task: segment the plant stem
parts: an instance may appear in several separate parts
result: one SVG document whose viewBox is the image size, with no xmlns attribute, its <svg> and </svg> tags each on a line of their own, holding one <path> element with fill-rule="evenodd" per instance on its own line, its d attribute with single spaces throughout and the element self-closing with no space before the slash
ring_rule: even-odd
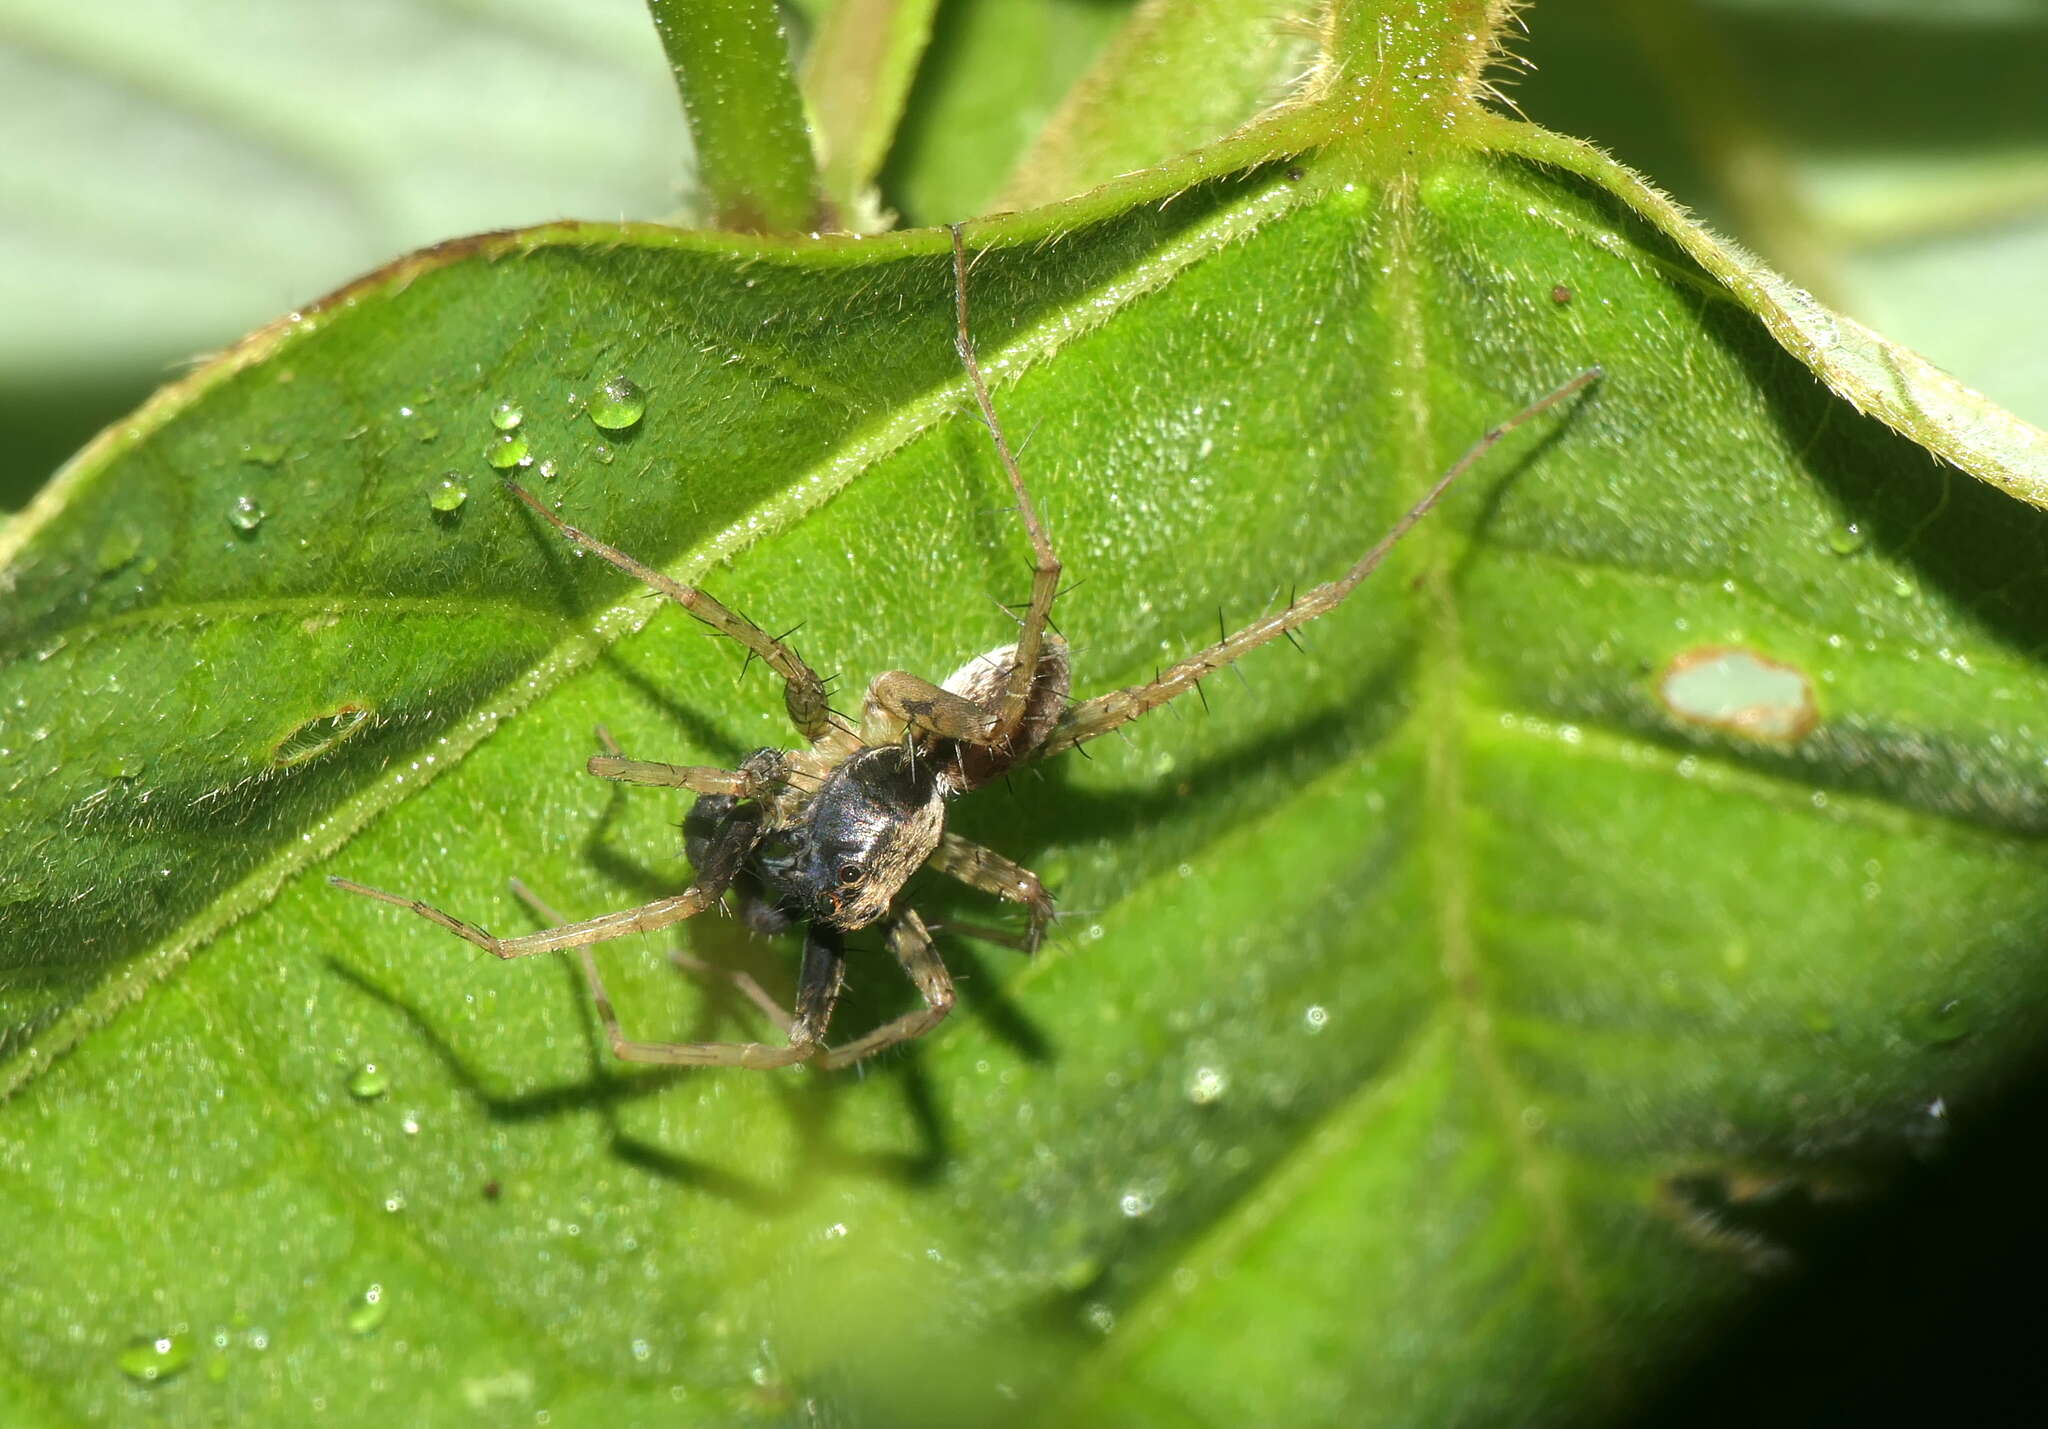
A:
<svg viewBox="0 0 2048 1429">
<path fill-rule="evenodd" d="M 714 224 L 723 230 L 766 233 L 803 233 L 829 225 L 830 217 L 819 197 L 816 168 L 783 29 L 773 0 L 648 0 L 649 10 L 674 73 L 696 149 L 700 182 L 710 199 Z"/>
<path fill-rule="evenodd" d="M 817 129 L 825 192 L 849 219 L 886 157 L 902 115 L 916 68 L 930 35 L 936 0 L 837 0 L 822 22 L 807 57 L 801 84 Z"/>
</svg>

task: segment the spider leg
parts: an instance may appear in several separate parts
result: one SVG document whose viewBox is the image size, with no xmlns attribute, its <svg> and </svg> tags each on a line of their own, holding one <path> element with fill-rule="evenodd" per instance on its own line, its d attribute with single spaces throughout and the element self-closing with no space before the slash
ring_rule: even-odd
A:
<svg viewBox="0 0 2048 1429">
<path fill-rule="evenodd" d="M 806 931 L 796 997 L 795 1015 L 786 1029 L 790 1043 L 815 1053 L 818 1049 L 844 985 L 844 942 L 839 930 L 814 921 Z"/>
<path fill-rule="evenodd" d="M 698 766 L 681 766 L 608 754 L 592 756 L 586 766 L 589 773 L 598 777 L 631 784 L 683 788 L 702 793 L 747 798 L 757 794 L 754 779 L 745 772 Z"/>
<path fill-rule="evenodd" d="M 790 1039 L 786 1045 L 746 1042 L 650 1043 L 625 1038 L 605 990 L 594 959 L 587 949 L 579 950 L 587 982 L 614 1054 L 622 1060 L 673 1066 L 730 1066 L 763 1070 L 794 1065 L 817 1057 L 822 1032 L 843 984 L 843 965 L 835 932 L 824 930 L 830 937 L 807 939 L 797 995 L 797 1017 L 793 1022 L 746 973 L 726 973 L 763 1008 Z M 683 955 L 672 955 L 677 964 L 693 971 L 720 972 Z"/>
<path fill-rule="evenodd" d="M 1173 665 L 1148 684 L 1126 687 L 1086 701 L 1068 710 L 1032 757 L 1043 758 L 1082 744 L 1112 730 L 1197 687 L 1202 679 L 1232 664 L 1242 656 L 1335 608 L 1372 573 L 1401 539 L 1431 510 L 1451 484 L 1510 432 L 1598 380 L 1604 373 L 1596 366 L 1577 375 L 1489 431 L 1470 447 L 1358 562 L 1340 577 L 1311 588 L 1278 612 L 1264 616 Z"/>
<path fill-rule="evenodd" d="M 960 224 L 950 225 L 953 254 L 957 328 L 955 346 L 1002 465 L 1017 498 L 1017 506 L 1034 551 L 1032 592 L 1016 645 L 1016 663 L 995 706 L 993 722 L 985 739 L 977 741 L 999 749 L 1007 748 L 1025 720 L 1051 609 L 1063 569 L 1028 491 L 1001 425 L 976 356 L 968 319 L 967 260 Z"/>
<path fill-rule="evenodd" d="M 769 994 L 751 974 L 742 969 L 730 969 L 713 965 L 680 950 L 672 950 L 669 955 L 670 962 L 681 971 L 706 980 L 718 979 L 730 982 L 781 1031 L 787 1034 L 792 1020 L 789 1012 Z"/>
<path fill-rule="evenodd" d="M 595 554 L 683 607 L 687 612 L 720 633 L 736 640 L 785 681 L 785 704 L 793 724 L 804 737 L 814 743 L 827 737 L 832 729 L 824 684 L 794 650 L 701 590 L 681 583 L 566 523 L 527 489 L 507 479 L 511 492 L 573 544 Z"/>
<path fill-rule="evenodd" d="M 954 1003 L 954 987 L 950 976 L 935 950 L 929 933 L 915 909 L 903 908 L 890 928 L 887 937 L 890 949 L 925 1000 L 925 1008 L 897 1018 L 851 1042 L 828 1050 L 817 1063 L 828 1070 L 846 1066 L 891 1046 L 923 1036 L 945 1018 Z"/>
<path fill-rule="evenodd" d="M 671 1065 L 729 1065 L 749 1067 L 783 1066 L 800 1059 L 786 1055 L 790 1049 L 755 1043 L 713 1043 L 679 1044 L 645 1043 L 626 1038 L 591 950 L 587 946 L 576 949 L 585 982 L 613 1053 L 621 1060 Z M 514 878 L 513 892 L 543 917 L 560 923 L 561 915 L 522 882 Z M 759 990 L 749 977 L 747 981 L 758 994 Z"/>
<path fill-rule="evenodd" d="M 994 742 L 994 715 L 984 705 L 901 670 L 884 673 L 871 683 L 865 699 L 861 729 L 863 741 L 871 745 L 891 742 L 905 727 L 936 736 L 986 746 Z"/>
<path fill-rule="evenodd" d="M 760 836 L 761 810 L 755 805 L 736 805 L 722 819 L 705 865 L 699 868 L 696 882 L 681 894 L 637 907 L 512 938 L 500 938 L 421 901 L 380 890 L 338 877 L 328 878 L 335 887 L 410 910 L 497 957 L 507 959 L 583 946 L 639 932 L 653 931 L 688 918 L 717 903 Z"/>
<path fill-rule="evenodd" d="M 1025 906 L 1029 910 L 1030 924 L 1022 950 L 1028 954 L 1036 951 L 1055 915 L 1054 902 L 1035 873 L 987 848 L 948 831 L 928 865 L 970 887 Z"/>
</svg>

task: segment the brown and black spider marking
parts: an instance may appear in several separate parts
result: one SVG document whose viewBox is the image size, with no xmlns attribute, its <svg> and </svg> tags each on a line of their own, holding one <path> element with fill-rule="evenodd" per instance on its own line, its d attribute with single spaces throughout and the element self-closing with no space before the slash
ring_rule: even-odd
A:
<svg viewBox="0 0 2048 1429">
<path fill-rule="evenodd" d="M 930 1031 L 952 1008 L 954 987 L 920 915 L 897 898 L 911 876 L 926 865 L 1029 911 L 1026 951 L 1035 949 L 1052 916 L 1053 902 L 1034 873 L 944 829 L 947 803 L 1014 768 L 1079 746 L 1193 689 L 1202 679 L 1335 607 L 1365 580 L 1452 483 L 1506 433 L 1597 381 L 1598 367 L 1579 374 L 1481 437 L 1351 569 L 1168 668 L 1152 681 L 1071 704 L 1069 651 L 1047 623 L 1062 568 L 1021 476 L 977 362 L 968 324 L 967 258 L 959 226 L 952 227 L 956 347 L 1035 555 L 1032 592 L 1015 642 L 974 658 L 938 686 L 901 670 L 880 675 L 868 688 L 857 728 L 832 714 L 822 681 L 794 650 L 721 603 L 566 524 L 528 491 L 507 481 L 513 493 L 568 540 L 614 564 L 744 647 L 783 679 L 785 706 L 806 747 L 758 750 L 735 771 L 628 759 L 615 749 L 589 760 L 591 774 L 628 783 L 689 789 L 698 795 L 685 822 L 685 844 L 697 881 L 677 895 L 584 921 L 566 923 L 517 883 L 521 896 L 560 926 L 502 939 L 422 902 L 334 877 L 335 886 L 411 910 L 502 959 L 575 948 L 614 1052 L 623 1059 L 676 1065 L 843 1066 Z M 588 947 L 600 941 L 669 926 L 721 902 L 731 892 L 748 924 L 765 933 L 804 927 L 794 1014 L 785 1014 L 744 974 L 739 984 L 786 1031 L 786 1043 L 641 1043 L 625 1038 Z M 844 980 L 844 934 L 878 924 L 925 1006 L 834 1048 L 823 1040 Z"/>
</svg>

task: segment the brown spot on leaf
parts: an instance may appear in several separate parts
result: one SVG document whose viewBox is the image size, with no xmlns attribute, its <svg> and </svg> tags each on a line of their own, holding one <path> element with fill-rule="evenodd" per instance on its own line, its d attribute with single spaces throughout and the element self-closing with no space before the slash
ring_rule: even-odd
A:
<svg viewBox="0 0 2048 1429">
<path fill-rule="evenodd" d="M 1673 716 L 1687 723 L 1704 725 L 1760 741 L 1795 742 L 1812 732 L 1819 720 L 1812 681 L 1805 671 L 1743 647 L 1703 646 L 1682 652 L 1670 661 L 1655 681 L 1659 700 Z"/>
<path fill-rule="evenodd" d="M 1573 300 L 1574 294 L 1573 289 L 1560 283 L 1552 288 L 1550 294 L 1552 301 L 1559 306 L 1568 305 Z"/>
</svg>

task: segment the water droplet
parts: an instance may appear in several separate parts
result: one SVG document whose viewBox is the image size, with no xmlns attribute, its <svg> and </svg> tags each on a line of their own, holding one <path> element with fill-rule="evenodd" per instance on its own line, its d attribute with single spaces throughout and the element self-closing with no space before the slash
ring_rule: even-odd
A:
<svg viewBox="0 0 2048 1429">
<path fill-rule="evenodd" d="M 231 526 L 241 532 L 253 532 L 263 523 L 267 514 L 261 505 L 247 494 L 237 497 L 227 513 L 227 520 Z"/>
<path fill-rule="evenodd" d="M 1830 531 L 1827 540 L 1829 549 L 1835 554 L 1844 557 L 1856 554 L 1866 547 L 1868 537 L 1858 523 L 1851 522 Z"/>
<path fill-rule="evenodd" d="M 510 432 L 505 432 L 487 449 L 486 458 L 490 465 L 501 470 L 527 465 L 531 463 L 528 443 L 524 438 Z"/>
<path fill-rule="evenodd" d="M 1303 1020 L 1306 1030 L 1312 1033 L 1319 1033 L 1327 1026 L 1329 1018 L 1327 1010 L 1320 1005 L 1312 1005 L 1304 1011 Z"/>
<path fill-rule="evenodd" d="M 1197 1105 L 1210 1105 L 1220 1100 L 1228 1089 L 1228 1077 L 1222 1069 L 1206 1066 L 1196 1068 L 1190 1075 L 1186 1085 L 1186 1093 L 1190 1101 Z"/>
<path fill-rule="evenodd" d="M 274 467 L 282 462 L 286 454 L 283 444 L 276 441 L 243 443 L 240 448 L 241 458 L 246 463 L 267 468 Z"/>
<path fill-rule="evenodd" d="M 519 403 L 507 400 L 498 402 L 491 411 L 490 418 L 492 424 L 502 432 L 509 432 L 520 426 L 523 420 L 523 410 Z"/>
<path fill-rule="evenodd" d="M 1104 1270 L 1103 1262 L 1092 1256 L 1082 1255 L 1060 1267 L 1054 1274 L 1054 1283 L 1069 1294 L 1079 1294 L 1095 1283 Z"/>
<path fill-rule="evenodd" d="M 121 780 L 130 780 L 138 777 L 141 767 L 140 759 L 132 755 L 114 755 L 103 760 L 99 766 L 99 773 L 105 778 Z"/>
<path fill-rule="evenodd" d="M 350 1311 L 345 1322 L 350 1332 L 359 1336 L 370 1334 L 383 1323 L 388 1313 L 389 1304 L 380 1284 L 371 1284 Z"/>
<path fill-rule="evenodd" d="M 638 385 L 625 376 L 613 376 L 605 380 L 591 399 L 587 410 L 594 424 L 607 431 L 617 431 L 629 429 L 641 421 L 646 409 L 645 395 Z"/>
<path fill-rule="evenodd" d="M 593 449 L 593 455 L 600 464 L 611 464 L 615 454 L 610 446 L 603 444 L 598 444 Z"/>
<path fill-rule="evenodd" d="M 102 576 L 111 574 L 130 563 L 141 551 L 143 539 L 139 530 L 133 527 L 121 526 L 107 532 L 100 544 L 96 558 L 96 570 Z"/>
<path fill-rule="evenodd" d="M 121 1352 L 117 1358 L 118 1367 L 132 1379 L 149 1384 L 159 1383 L 181 1372 L 190 1362 L 192 1351 L 188 1336 L 164 1335 L 135 1342 Z"/>
<path fill-rule="evenodd" d="M 384 1095 L 389 1087 L 389 1074 L 373 1063 L 365 1063 L 354 1073 L 348 1084 L 349 1094 L 359 1100 L 374 1100 Z"/>
<path fill-rule="evenodd" d="M 1119 1200 L 1119 1209 L 1124 1216 L 1134 1219 L 1143 1217 L 1154 1209 L 1155 1203 L 1153 1196 L 1142 1188 L 1133 1188 L 1123 1193 Z"/>
<path fill-rule="evenodd" d="M 539 463 L 538 474 L 545 479 L 553 479 L 557 474 L 557 463 L 552 459 L 545 459 Z"/>
<path fill-rule="evenodd" d="M 1937 1046 L 1952 1044 L 1967 1036 L 1973 1029 L 1966 1004 L 1960 999 L 1950 998 L 1936 1000 L 1918 1009 L 1913 1019 L 1917 1033 L 1924 1042 Z"/>
<path fill-rule="evenodd" d="M 643 1362 L 651 1358 L 651 1347 L 645 1339 L 636 1338 L 631 1343 L 630 1349 L 635 1360 Z"/>
<path fill-rule="evenodd" d="M 450 471 L 429 491 L 429 505 L 435 511 L 441 513 L 451 513 L 462 507 L 468 496 L 468 489 L 460 472 Z"/>
<path fill-rule="evenodd" d="M 1115 1314 L 1108 1306 L 1099 1302 L 1089 1304 L 1084 1311 L 1084 1318 L 1090 1327 L 1101 1334 L 1107 1335 L 1114 1330 L 1116 1322 Z"/>
</svg>

